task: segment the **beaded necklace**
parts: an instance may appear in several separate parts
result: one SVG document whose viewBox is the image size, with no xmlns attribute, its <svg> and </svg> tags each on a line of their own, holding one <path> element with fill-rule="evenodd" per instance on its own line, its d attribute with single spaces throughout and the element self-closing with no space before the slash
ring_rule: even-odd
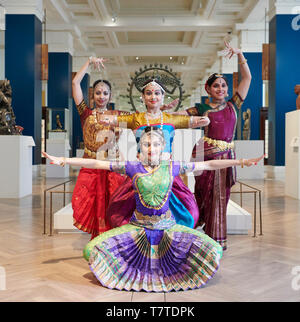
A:
<svg viewBox="0 0 300 322">
<path fill-rule="evenodd" d="M 161 130 L 163 130 L 163 114 L 160 110 L 161 125 Z M 150 126 L 150 124 L 148 116 L 148 111 L 147 113 L 146 111 L 145 116 L 147 122 L 147 126 Z"/>
</svg>

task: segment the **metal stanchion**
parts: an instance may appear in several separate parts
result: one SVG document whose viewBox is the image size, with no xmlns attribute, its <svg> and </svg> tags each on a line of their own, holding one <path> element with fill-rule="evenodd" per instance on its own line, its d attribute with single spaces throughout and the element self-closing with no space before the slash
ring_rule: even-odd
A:
<svg viewBox="0 0 300 322">
<path fill-rule="evenodd" d="M 66 184 L 74 180 L 69 180 L 64 182 L 49 188 L 44 190 L 44 211 L 43 230 L 43 234 L 46 234 L 46 207 L 47 198 L 46 193 L 49 192 L 50 192 L 50 236 L 54 235 L 53 234 L 53 203 L 52 205 L 53 199 L 53 193 L 63 193 L 63 205 L 65 206 L 66 201 L 65 196 L 66 193 L 71 193 L 73 192 L 66 191 Z M 49 191 L 60 186 L 62 185 L 64 186 L 63 191 Z"/>
</svg>

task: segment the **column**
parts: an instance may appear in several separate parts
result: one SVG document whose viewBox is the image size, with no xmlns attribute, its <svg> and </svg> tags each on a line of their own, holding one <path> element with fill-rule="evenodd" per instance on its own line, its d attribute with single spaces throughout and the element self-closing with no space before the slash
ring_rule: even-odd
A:
<svg viewBox="0 0 300 322">
<path fill-rule="evenodd" d="M 295 105 L 296 96 L 294 92 L 294 86 L 299 83 L 300 67 L 299 63 L 300 41 L 300 20 L 299 1 L 270 1 L 270 10 L 273 14 L 269 20 L 270 65 L 269 100 L 269 164 L 279 166 L 285 165 L 285 114 L 296 109 L 296 103 Z"/>
<path fill-rule="evenodd" d="M 24 127 L 23 134 L 27 136 L 32 136 L 36 145 L 33 151 L 33 164 L 41 164 L 41 129 L 42 105 L 41 59 L 42 27 L 42 0 L 35 0 L 27 1 L 26 6 L 24 5 L 24 1 L 11 0 L 2 2 L 6 10 L 5 51 L 5 77 L 10 80 L 12 88 L 12 105 L 16 118 L 16 123 Z"/>
<path fill-rule="evenodd" d="M 73 113 L 73 131 L 72 152 L 73 156 L 76 156 L 76 150 L 80 147 L 78 146 L 79 142 L 83 142 L 83 134 L 80 119 L 74 100 L 73 101 L 72 105 Z M 89 104 L 89 94 L 90 80 L 90 76 L 87 72 L 81 82 L 81 87 L 83 94 L 84 99 L 87 105 Z M 86 61 L 88 57 L 74 57 L 73 66 L 73 78 L 75 75 L 77 73 Z"/>
<path fill-rule="evenodd" d="M 241 130 L 243 127 L 242 113 L 248 109 L 251 109 L 251 125 L 250 140 L 260 140 L 260 110 L 263 105 L 263 92 L 262 69 L 262 45 L 265 41 L 265 32 L 263 24 L 256 24 L 248 23 L 237 25 L 237 29 L 240 30 L 240 47 L 249 66 L 252 77 L 251 84 L 247 96 L 243 104 L 240 115 L 241 119 Z M 241 75 L 239 75 L 239 79 L 241 79 Z"/>
<path fill-rule="evenodd" d="M 73 45 L 73 38 L 70 32 L 57 32 L 47 31 L 46 35 L 47 39 L 49 53 L 48 58 L 49 70 L 49 74 L 47 90 L 48 107 L 51 112 L 52 125 L 52 129 L 55 128 L 55 117 L 58 113 L 63 123 L 64 129 L 67 130 L 67 136 L 71 145 L 73 138 L 72 131 L 73 133 L 72 124 L 73 120 L 72 87 L 72 67 Z"/>
</svg>

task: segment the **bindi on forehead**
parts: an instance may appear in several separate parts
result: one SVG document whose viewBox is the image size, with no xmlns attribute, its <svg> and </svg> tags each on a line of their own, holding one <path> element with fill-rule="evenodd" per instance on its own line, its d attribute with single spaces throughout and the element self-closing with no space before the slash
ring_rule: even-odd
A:
<svg viewBox="0 0 300 322">
<path fill-rule="evenodd" d="M 227 84 L 225 80 L 223 79 L 219 78 L 215 80 L 211 86 L 227 86 Z"/>
<path fill-rule="evenodd" d="M 97 85 L 95 89 L 96 91 L 99 90 L 105 91 L 109 91 L 109 87 L 105 84 L 99 84 L 101 85 Z"/>
</svg>

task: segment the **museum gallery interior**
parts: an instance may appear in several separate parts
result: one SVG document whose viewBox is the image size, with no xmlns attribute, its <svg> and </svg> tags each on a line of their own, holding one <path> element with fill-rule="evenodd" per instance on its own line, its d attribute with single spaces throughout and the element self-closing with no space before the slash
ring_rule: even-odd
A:
<svg viewBox="0 0 300 322">
<path fill-rule="evenodd" d="M 300 0 L 0 0 L 0 302 L 178 302 L 296 302 L 300 300 L 300 114 Z"/>
</svg>

